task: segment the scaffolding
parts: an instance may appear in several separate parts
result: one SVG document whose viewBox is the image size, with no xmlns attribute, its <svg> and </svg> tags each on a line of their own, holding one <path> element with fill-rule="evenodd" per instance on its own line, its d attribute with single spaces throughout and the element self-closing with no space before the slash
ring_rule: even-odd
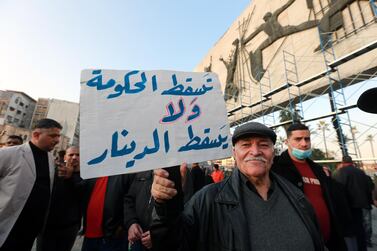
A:
<svg viewBox="0 0 377 251">
<path fill-rule="evenodd" d="M 289 104 L 289 110 L 291 117 L 291 121 L 296 122 L 301 121 L 304 117 L 300 88 L 297 84 L 298 84 L 299 80 L 297 69 L 297 65 L 295 55 L 285 50 L 283 52 L 284 70 L 285 74 L 286 86 L 288 92 Z"/>
<path fill-rule="evenodd" d="M 267 99 L 265 102 L 261 102 L 260 104 L 262 112 L 261 116 L 262 118 L 263 124 L 267 125 L 268 126 L 272 126 L 276 123 L 274 113 L 271 108 L 273 107 L 273 104 L 271 99 Z M 270 75 L 268 70 L 266 70 L 258 83 L 259 87 L 261 101 L 264 98 L 268 98 L 268 94 L 270 93 L 272 88 L 271 85 Z"/>
<path fill-rule="evenodd" d="M 282 55 L 282 60 L 284 64 L 284 83 L 272 89 L 272 82 L 276 80 L 271 77 L 274 73 L 268 65 L 263 71 L 259 81 L 255 81 L 259 90 L 252 89 L 255 82 L 245 82 L 245 77 L 251 77 L 249 66 L 249 55 L 246 48 L 241 48 L 239 66 L 246 65 L 246 68 L 238 70 L 239 82 L 243 87 L 239 102 L 232 107 L 228 107 L 228 116 L 232 117 L 230 125 L 235 126 L 251 120 L 256 120 L 264 123 L 272 128 L 276 128 L 299 120 L 304 123 L 309 123 L 323 119 L 330 119 L 335 130 L 328 136 L 336 134 L 337 142 L 342 155 L 350 155 L 354 158 L 360 158 L 361 154 L 358 148 L 353 126 L 353 122 L 348 114 L 348 110 L 356 107 L 356 104 L 347 105 L 347 99 L 344 92 L 344 88 L 352 84 L 373 78 L 377 76 L 377 71 L 374 67 L 367 71 L 363 71 L 348 77 L 340 77 L 338 67 L 377 48 L 377 40 L 363 46 L 346 55 L 337 58 L 334 51 L 334 45 L 353 35 L 357 34 L 368 26 L 377 22 L 377 7 L 376 0 L 371 0 L 363 7 L 367 14 L 362 12 L 358 19 L 353 18 L 348 5 L 345 13 L 352 22 L 346 27 L 327 34 L 319 34 L 321 39 L 318 48 L 317 59 L 325 66 L 322 70 L 300 81 L 298 68 L 300 64 L 292 50 L 286 47 L 276 55 Z M 324 112 L 310 118 L 305 117 L 303 102 L 309 100 L 313 97 L 327 97 L 330 104 L 326 109 L 330 109 L 330 113 Z M 289 111 L 290 117 L 289 121 L 279 122 L 275 118 L 277 113 L 282 110 Z M 313 92 L 301 92 L 309 89 L 305 86 L 311 84 L 317 80 L 325 85 Z M 319 20 L 330 7 L 325 5 L 311 13 Z M 250 21 L 250 15 L 240 28 L 240 38 L 242 38 Z M 281 102 L 278 98 L 285 95 L 286 91 L 288 100 Z M 353 8 L 361 11 L 360 2 Z M 280 46 L 284 43 L 284 39 Z"/>
<path fill-rule="evenodd" d="M 337 67 L 371 51 L 377 48 L 377 40 L 336 59 L 332 44 L 322 51 L 324 61 L 326 69 L 304 80 L 299 81 L 297 70 L 297 63 L 294 54 L 283 50 L 283 56 L 285 71 L 285 83 L 279 87 L 271 90 L 270 75 L 268 69 L 259 83 L 260 93 L 260 101 L 250 105 L 243 105 L 230 112 L 234 112 L 243 109 L 259 105 L 263 109 L 258 117 L 262 119 L 264 123 L 274 128 L 296 121 L 292 115 L 291 120 L 280 123 L 276 123 L 274 118 L 274 113 L 279 110 L 288 109 L 290 113 L 299 112 L 301 122 L 306 123 L 330 117 L 339 124 L 337 135 L 343 135 L 339 140 L 339 144 L 343 155 L 352 155 L 356 158 L 360 158 L 360 154 L 357 149 L 355 136 L 351 133 L 353 139 L 348 139 L 343 132 L 344 128 L 348 128 L 352 133 L 352 124 L 347 111 L 357 106 L 354 104 L 348 106 L 344 93 L 344 87 L 342 83 L 339 79 L 339 75 Z M 329 85 L 322 94 L 327 94 L 330 98 L 330 105 L 332 108 L 330 113 L 311 118 L 305 118 L 302 103 L 304 99 L 299 88 L 312 82 L 324 78 L 328 79 Z M 272 97 L 283 90 L 287 90 L 289 97 L 288 107 L 280 107 L 273 104 Z M 360 74 L 354 77 L 351 82 L 358 78 L 361 80 L 369 79 L 377 76 L 377 71 L 373 74 Z M 236 124 L 241 124 L 251 119 L 249 114 L 241 120 Z M 352 143 L 352 152 L 349 151 L 348 143 Z M 275 121 L 272 126 L 270 121 Z"/>
<path fill-rule="evenodd" d="M 346 137 L 344 133 L 344 127 L 348 127 L 351 132 L 352 127 L 348 111 L 340 113 L 340 107 L 346 107 L 347 105 L 346 99 L 344 93 L 343 85 L 337 68 L 331 65 L 330 64 L 336 60 L 336 56 L 334 51 L 332 39 L 333 33 L 325 34 L 321 33 L 319 28 L 320 37 L 324 36 L 327 37 L 326 42 L 320 39 L 321 50 L 323 57 L 326 69 L 326 77 L 328 81 L 329 89 L 328 93 L 331 110 L 334 114 L 332 117 L 332 122 L 333 126 L 336 131 L 337 136 L 339 144 L 342 154 L 342 156 L 353 155 L 354 157 L 358 157 L 354 138 L 351 139 L 352 143 L 354 146 L 354 152 L 350 152 L 347 145 L 347 141 Z"/>
<path fill-rule="evenodd" d="M 247 65 L 248 59 L 247 55 L 245 53 L 242 43 L 242 38 L 245 34 L 250 23 L 251 18 L 253 14 L 254 10 L 253 10 L 242 23 L 238 23 L 239 40 L 238 44 L 239 48 L 239 52 L 237 58 L 237 66 L 235 72 L 235 77 L 234 82 L 238 84 L 239 93 L 237 101 L 235 100 L 231 100 L 227 101 L 228 113 L 228 117 L 233 117 L 236 122 L 232 125 L 235 126 L 243 123 L 245 117 L 248 117 L 251 113 L 251 106 L 250 108 L 252 92 L 251 87 L 251 83 L 245 81 L 245 71 L 243 67 L 245 65 Z M 237 117 L 241 117 L 238 120 Z"/>
</svg>

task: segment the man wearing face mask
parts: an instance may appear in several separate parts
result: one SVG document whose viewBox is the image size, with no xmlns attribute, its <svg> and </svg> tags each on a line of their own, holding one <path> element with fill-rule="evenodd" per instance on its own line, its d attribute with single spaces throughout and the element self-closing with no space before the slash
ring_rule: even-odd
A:
<svg viewBox="0 0 377 251">
<path fill-rule="evenodd" d="M 288 149 L 279 156 L 275 156 L 272 170 L 288 180 L 304 192 L 305 195 L 314 208 L 326 246 L 330 250 L 347 250 L 343 237 L 344 233 L 340 226 L 340 221 L 337 217 L 336 208 L 338 207 L 334 204 L 332 186 L 332 181 L 324 172 L 322 166 L 315 163 L 310 159 L 312 151 L 311 147 L 310 132 L 307 126 L 300 124 L 292 124 L 287 130 L 287 138 L 286 142 Z"/>
</svg>

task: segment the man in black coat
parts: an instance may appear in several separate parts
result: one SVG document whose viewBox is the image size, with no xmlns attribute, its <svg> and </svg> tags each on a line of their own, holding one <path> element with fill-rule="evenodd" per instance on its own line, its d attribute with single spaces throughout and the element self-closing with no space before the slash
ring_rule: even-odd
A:
<svg viewBox="0 0 377 251">
<path fill-rule="evenodd" d="M 79 165 L 80 159 L 79 148 L 75 146 L 70 146 L 64 153 L 64 163 L 57 163 L 61 166 L 57 166 L 57 171 L 55 175 L 51 201 L 46 225 L 42 234 L 37 238 L 37 251 L 48 251 L 52 250 L 57 251 L 70 251 L 74 244 L 76 237 L 81 225 L 81 215 L 79 189 L 74 182 L 72 176 L 73 172 L 79 172 Z"/>
<path fill-rule="evenodd" d="M 236 128 L 232 138 L 233 147 L 233 155 L 237 164 L 232 176 L 219 183 L 209 185 L 197 192 L 185 206 L 183 212 L 178 209 L 183 202 L 175 204 L 169 203 L 181 194 L 175 185 L 177 180 L 172 181 L 167 178 L 171 174 L 161 169 L 155 171 L 152 187 L 152 194 L 155 200 L 155 208 L 151 230 L 153 246 L 159 250 L 188 250 L 192 251 L 237 250 L 325 250 L 319 229 L 313 209 L 301 191 L 300 191 L 287 181 L 270 171 L 274 155 L 274 145 L 276 138 L 274 131 L 262 124 L 254 122 L 250 122 Z"/>
<path fill-rule="evenodd" d="M 194 194 L 205 186 L 209 184 L 215 183 L 214 182 L 212 178 L 209 174 L 207 174 L 206 170 L 204 170 L 200 167 L 199 163 L 193 163 L 192 165 L 191 172 L 191 176 L 193 188 L 193 194 Z"/>
<path fill-rule="evenodd" d="M 374 188 L 374 184 L 370 177 L 366 175 L 363 171 L 354 166 L 351 156 L 344 156 L 341 163 L 338 166 L 337 172 L 335 173 L 334 178 L 340 183 L 344 185 L 346 191 L 347 197 L 350 203 L 351 210 L 352 216 L 352 223 L 353 227 L 356 231 L 356 236 L 359 250 L 367 250 L 366 245 L 372 243 L 367 243 L 366 233 L 363 222 L 363 209 L 371 210 L 372 198 L 372 192 Z"/>
<path fill-rule="evenodd" d="M 329 250 L 348 250 L 343 238 L 345 234 L 341 226 L 336 212 L 337 208 L 332 197 L 333 191 L 330 178 L 325 174 L 322 167 L 314 162 L 310 159 L 311 153 L 311 145 L 310 132 L 307 126 L 300 124 L 292 124 L 287 130 L 287 138 L 286 142 L 288 149 L 279 156 L 275 157 L 272 170 L 288 180 L 298 188 L 302 190 L 307 198 L 314 208 L 326 245 Z"/>
<path fill-rule="evenodd" d="M 128 240 L 131 245 L 131 251 L 152 250 L 152 244 L 149 230 L 152 218 L 152 210 L 154 206 L 154 201 L 151 196 L 151 188 L 153 180 L 153 171 L 146 171 L 144 172 L 137 173 L 126 196 L 124 208 L 125 212 L 125 226 L 128 231 Z"/>
</svg>

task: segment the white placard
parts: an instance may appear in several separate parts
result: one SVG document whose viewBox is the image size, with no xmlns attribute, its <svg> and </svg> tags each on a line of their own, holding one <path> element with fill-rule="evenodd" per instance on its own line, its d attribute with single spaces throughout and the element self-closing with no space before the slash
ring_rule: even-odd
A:
<svg viewBox="0 0 377 251">
<path fill-rule="evenodd" d="M 136 172 L 177 165 L 183 162 L 191 163 L 225 158 L 231 156 L 231 143 L 225 105 L 217 76 L 213 73 L 202 73 L 167 71 L 83 70 L 81 74 L 80 117 L 80 141 L 81 177 L 90 178 Z"/>
</svg>

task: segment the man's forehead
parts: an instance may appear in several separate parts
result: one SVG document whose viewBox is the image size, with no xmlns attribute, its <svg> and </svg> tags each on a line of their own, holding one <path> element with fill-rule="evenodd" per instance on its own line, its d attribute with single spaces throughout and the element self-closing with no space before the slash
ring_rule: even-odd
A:
<svg viewBox="0 0 377 251">
<path fill-rule="evenodd" d="M 295 137 L 299 137 L 310 136 L 310 131 L 308 130 L 295 130 L 291 132 L 291 136 Z"/>
<path fill-rule="evenodd" d="M 16 138 L 10 138 L 6 141 L 10 142 L 8 141 L 20 141 L 20 139 Z"/>
<path fill-rule="evenodd" d="M 7 143 L 14 143 L 17 142 L 15 143 L 21 142 L 21 140 L 14 138 L 10 139 L 9 140 L 8 138 Z"/>
<path fill-rule="evenodd" d="M 69 154 L 78 154 L 79 153 L 79 149 L 76 147 L 69 147 L 66 151 L 67 156 Z"/>
</svg>

